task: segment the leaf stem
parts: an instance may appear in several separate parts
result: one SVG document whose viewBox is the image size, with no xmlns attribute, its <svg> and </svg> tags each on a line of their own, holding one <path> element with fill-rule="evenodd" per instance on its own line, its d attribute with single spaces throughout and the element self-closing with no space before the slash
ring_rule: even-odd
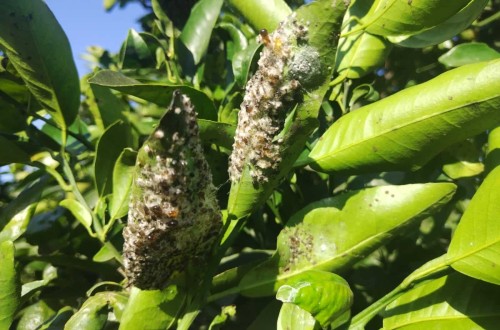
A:
<svg viewBox="0 0 500 330">
<path fill-rule="evenodd" d="M 487 25 L 495 21 L 496 20 L 500 19 L 500 12 L 498 12 L 481 21 L 477 22 L 472 25 L 475 27 L 479 27 L 479 28 Z"/>
<path fill-rule="evenodd" d="M 447 257 L 447 255 L 445 254 L 428 262 L 409 275 L 406 279 L 402 281 L 400 285 L 383 297 L 356 315 L 351 321 L 349 328 L 351 330 L 363 329 L 368 322 L 385 308 L 390 303 L 400 296 L 407 290 L 412 287 L 417 283 L 430 277 L 440 275 L 450 269 Z"/>
</svg>

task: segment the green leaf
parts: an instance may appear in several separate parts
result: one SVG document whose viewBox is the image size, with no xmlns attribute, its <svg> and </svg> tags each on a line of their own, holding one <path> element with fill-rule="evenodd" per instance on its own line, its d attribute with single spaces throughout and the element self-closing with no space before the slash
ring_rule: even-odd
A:
<svg viewBox="0 0 500 330">
<path fill-rule="evenodd" d="M 481 161 L 482 153 L 478 147 L 469 140 L 465 140 L 450 147 L 444 152 L 450 158 L 443 167 L 443 172 L 451 178 L 456 179 L 475 176 L 481 174 L 484 170 L 484 165 Z"/>
<path fill-rule="evenodd" d="M 457 0 L 453 1 L 431 0 L 408 1 L 394 0 L 376 0 L 367 15 L 362 18 L 360 24 L 365 28 L 367 32 L 383 36 L 394 36 L 406 34 L 414 34 L 435 26 L 445 21 L 457 13 L 468 4 L 472 0 Z"/>
<path fill-rule="evenodd" d="M 36 207 L 38 203 L 37 202 L 27 206 L 27 207 L 15 215 L 0 232 L 0 243 L 9 240 L 14 241 L 22 235 L 26 230 L 28 224 L 34 213 Z"/>
<path fill-rule="evenodd" d="M 497 167 L 491 171 L 481 185 L 468 206 L 454 234 L 448 250 L 448 259 L 451 266 L 455 269 L 469 276 L 499 285 L 500 283 L 500 261 L 498 257 L 500 253 L 500 225 L 498 218 L 500 211 L 500 167 Z"/>
<path fill-rule="evenodd" d="M 0 135 L 0 145 L 2 146 L 0 149 L 0 165 L 3 165 L 13 163 L 29 163 L 30 159 L 29 155 L 20 147 L 17 141 L 8 139 Z"/>
<path fill-rule="evenodd" d="M 74 314 L 65 325 L 64 329 L 68 330 L 93 329 L 103 329 L 108 319 L 109 307 L 112 307 L 115 315 L 119 321 L 121 318 L 128 298 L 124 293 L 116 292 L 100 292 L 89 298 L 84 302 L 79 311 Z"/>
<path fill-rule="evenodd" d="M 353 79 L 357 79 L 369 73 L 378 67 L 383 64 L 384 60 L 391 50 L 391 45 L 385 38 L 367 33 L 362 31 L 362 33 L 349 36 L 340 39 L 336 57 L 336 70 L 339 75 L 332 84 L 335 84 L 346 78 Z M 360 17 L 364 15 L 369 8 L 370 2 L 357 0 L 358 1 L 352 2 L 344 19 L 344 22 L 348 22 L 349 18 L 354 17 Z M 355 26 L 353 22 L 344 28 L 343 33 L 347 32 Z"/>
<path fill-rule="evenodd" d="M 180 36 L 180 39 L 193 56 L 194 64 L 198 64 L 204 55 L 208 47 L 212 31 L 219 16 L 223 1 L 224 0 L 200 0 L 193 7 L 190 15 L 184 27 Z"/>
<path fill-rule="evenodd" d="M 228 319 L 228 318 L 233 317 L 236 315 L 236 306 L 232 305 L 230 305 L 222 307 L 221 313 L 215 316 L 211 323 L 209 327 L 209 330 L 217 330 L 223 328 L 224 325 Z"/>
<path fill-rule="evenodd" d="M 138 153 L 129 148 L 125 148 L 122 152 L 115 163 L 113 171 L 113 192 L 110 199 L 109 212 L 112 219 L 117 219 L 125 216 L 128 212 L 128 206 L 135 165 L 135 161 Z"/>
<path fill-rule="evenodd" d="M 14 251 L 14 246 L 12 241 L 5 241 L 0 243 L 0 263 L 1 267 L 0 276 L 0 329 L 9 329 L 10 326 L 14 318 L 15 313 L 19 305 L 20 297 L 20 287 L 15 268 Z"/>
<path fill-rule="evenodd" d="M 141 290 L 135 287 L 132 288 L 129 300 L 122 317 L 121 321 L 120 330 L 151 329 L 167 329 L 174 324 L 177 314 L 185 299 L 185 295 L 179 292 L 176 286 L 172 285 L 162 290 Z"/>
<path fill-rule="evenodd" d="M 249 78 L 250 70 L 253 60 L 261 46 L 255 39 L 251 40 L 246 48 L 236 52 L 232 60 L 232 67 L 235 80 L 240 86 L 244 86 Z"/>
<path fill-rule="evenodd" d="M 62 308 L 57 312 L 57 313 L 43 324 L 39 329 L 40 330 L 49 330 L 64 329 L 64 327 L 67 322 L 71 317 L 73 315 L 73 311 L 71 307 L 67 306 Z"/>
<path fill-rule="evenodd" d="M 285 285 L 281 286 L 277 291 L 276 298 L 285 303 L 292 303 L 309 312 L 320 324 L 324 328 L 326 327 L 351 308 L 353 298 L 353 294 L 347 282 L 342 278 L 336 274 L 315 270 L 311 270 L 303 273 Z"/>
<path fill-rule="evenodd" d="M 92 227 L 92 215 L 81 203 L 76 200 L 72 199 L 65 199 L 59 203 L 59 205 L 66 208 L 72 212 L 73 216 L 90 232 L 92 232 L 91 225 Z"/>
<path fill-rule="evenodd" d="M 297 330 L 316 330 L 321 329 L 318 323 L 312 315 L 308 312 L 302 309 L 298 306 L 290 303 L 284 303 L 280 311 L 278 318 L 276 330 L 286 330 L 290 329 Z"/>
<path fill-rule="evenodd" d="M 314 48 L 319 53 L 321 61 L 321 67 L 325 68 L 303 95 L 303 99 L 288 116 L 287 121 L 291 119 L 291 124 L 278 134 L 283 140 L 281 153 L 282 159 L 277 174 L 265 184 L 254 185 L 247 165 L 243 172 L 240 181 L 232 183 L 227 210 L 233 219 L 244 218 L 265 201 L 284 176 L 288 174 L 295 161 L 302 151 L 306 142 L 317 125 L 317 117 L 324 97 L 329 87 L 329 79 L 333 70 L 337 41 L 337 37 L 341 27 L 341 22 L 347 8 L 345 1 L 337 1 L 333 7 L 331 1 L 323 0 L 313 2 L 297 9 L 297 20 L 315 22 L 308 27 L 308 46 Z"/>
<path fill-rule="evenodd" d="M 285 1 L 281 0 L 227 0 L 228 4 L 241 14 L 255 30 L 267 29 L 270 32 L 277 28 L 278 24 L 286 18 L 292 12 Z"/>
<path fill-rule="evenodd" d="M 1 210 L 0 217 L 0 228 L 4 228 L 11 220 L 19 214 L 23 212 L 32 204 L 38 202 L 42 193 L 44 189 L 47 184 L 47 179 L 48 178 L 44 177 L 25 189 L 13 200 L 5 207 Z"/>
<path fill-rule="evenodd" d="M 231 23 L 225 22 L 221 22 L 217 27 L 222 29 L 226 31 L 229 35 L 231 41 L 232 47 L 232 52 L 233 54 L 237 52 L 245 49 L 248 45 L 248 41 L 244 33 L 233 24 Z"/>
<path fill-rule="evenodd" d="M 122 69 L 127 68 L 139 68 L 154 65 L 155 61 L 154 53 L 151 52 L 146 42 L 143 38 L 138 32 L 133 29 L 130 29 L 126 39 L 122 45 L 120 52 L 120 66 Z"/>
<path fill-rule="evenodd" d="M 96 73 L 93 77 L 89 79 L 89 83 L 109 87 L 124 93 L 132 95 L 157 104 L 164 107 L 169 107 L 172 99 L 173 91 L 179 89 L 184 93 L 188 95 L 195 106 L 199 118 L 213 120 L 217 120 L 217 110 L 208 96 L 202 92 L 186 85 L 180 85 L 150 82 L 148 83 L 142 83 L 134 79 L 129 78 L 120 73 L 108 70 L 103 70 Z"/>
<path fill-rule="evenodd" d="M 322 171 L 368 171 L 402 169 L 416 170 L 426 163 L 438 153 L 451 145 L 500 124 L 500 60 L 468 65 L 447 72 L 427 82 L 407 89 L 345 115 L 332 125 L 324 134 L 309 154 L 313 167 Z"/>
<path fill-rule="evenodd" d="M 86 102 L 97 126 L 103 131 L 118 120 L 126 119 L 122 113 L 127 111 L 127 108 L 124 102 L 111 92 L 109 88 L 93 84 L 89 84 L 86 82 L 82 82 L 82 85 L 86 85 L 85 93 L 87 97 Z"/>
<path fill-rule="evenodd" d="M 17 324 L 17 330 L 29 330 L 40 329 L 46 321 L 50 320 L 55 314 L 55 311 L 43 300 L 39 300 L 39 301 L 31 305 L 24 309 L 20 312 L 22 315 Z"/>
<path fill-rule="evenodd" d="M 0 44 L 8 57 L 25 82 L 28 88 L 38 101 L 51 115 L 57 124 L 63 129 L 69 126 L 76 117 L 80 101 L 80 92 L 78 76 L 67 37 L 54 16 L 43 0 L 7 0 L 0 3 Z"/>
<path fill-rule="evenodd" d="M 278 236 L 277 253 L 269 260 L 251 270 L 244 276 L 239 285 L 241 293 L 248 296 L 263 296 L 272 294 L 281 286 L 306 271 L 314 269 L 339 273 L 346 270 L 397 235 L 401 234 L 443 205 L 447 203 L 455 192 L 456 186 L 449 183 L 428 183 L 397 186 L 383 186 L 354 191 L 312 203 L 293 216 Z"/>
<path fill-rule="evenodd" d="M 454 47 L 450 50 L 438 58 L 439 62 L 449 67 L 458 67 L 464 65 L 475 63 L 483 61 L 487 61 L 496 59 L 500 58 L 500 53 L 495 50 L 491 48 L 485 43 L 471 42 L 469 43 L 461 44 Z"/>
<path fill-rule="evenodd" d="M 95 161 L 94 165 L 95 181 L 97 190 L 100 196 L 104 196 L 112 192 L 113 184 L 113 174 L 115 163 L 125 148 L 131 146 L 130 127 L 126 124 L 120 121 L 118 121 L 107 128 L 103 135 L 100 138 L 97 144 Z"/>
<path fill-rule="evenodd" d="M 200 136 L 202 143 L 206 145 L 215 144 L 224 147 L 228 149 L 232 149 L 232 145 L 234 140 L 234 136 L 236 128 L 234 125 L 213 121 L 201 119 L 198 119 L 198 123 L 200 131 Z"/>
<path fill-rule="evenodd" d="M 436 45 L 449 39 L 450 39 L 464 30 L 478 17 L 488 3 L 488 0 L 476 0 L 472 1 L 456 14 L 445 21 L 432 28 L 410 36 L 406 35 L 393 37 L 389 37 L 390 41 L 404 47 L 421 48 Z"/>
<path fill-rule="evenodd" d="M 396 329 L 427 329 L 431 330 L 438 329 L 455 329 L 459 330 L 480 329 L 495 329 L 500 321 L 500 287 L 472 279 L 458 273 L 454 273 L 434 280 L 426 281 L 405 293 L 389 304 L 383 314 L 384 318 L 383 330 Z"/>
</svg>

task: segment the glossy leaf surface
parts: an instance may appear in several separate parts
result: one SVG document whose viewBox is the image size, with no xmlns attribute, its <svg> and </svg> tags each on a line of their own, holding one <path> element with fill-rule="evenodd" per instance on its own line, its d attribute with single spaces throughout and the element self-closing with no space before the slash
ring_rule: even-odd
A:
<svg viewBox="0 0 500 330">
<path fill-rule="evenodd" d="M 146 326 L 147 329 L 168 329 L 174 322 L 179 309 L 184 301 L 184 296 L 180 294 L 175 286 L 170 286 L 163 290 L 143 290 L 133 287 L 131 291 L 129 300 L 124 312 L 121 322 L 120 330 L 134 330 Z M 143 322 L 148 319 L 147 323 Z"/>
<path fill-rule="evenodd" d="M 295 329 L 299 330 L 314 330 L 321 329 L 320 325 L 311 314 L 298 306 L 294 304 L 288 303 L 284 303 L 281 308 L 278 317 L 276 330 L 281 330 Z"/>
<path fill-rule="evenodd" d="M 198 64 L 205 53 L 208 47 L 212 31 L 219 16 L 223 1 L 224 0 L 201 0 L 196 3 L 192 10 L 188 20 L 185 25 L 180 36 L 180 39 L 191 53 L 194 60 L 194 64 Z"/>
<path fill-rule="evenodd" d="M 279 22 L 283 21 L 292 12 L 284 0 L 227 0 L 228 4 L 242 14 L 245 18 L 252 26 L 256 30 L 266 29 L 271 32 L 278 26 Z"/>
<path fill-rule="evenodd" d="M 23 79 L 30 91 L 41 105 L 45 108 L 60 127 L 65 128 L 71 124 L 76 117 L 79 105 L 80 92 L 78 76 L 68 40 L 64 32 L 45 2 L 38 0 L 7 0 L 0 3 L 0 44 L 5 51 L 10 60 Z"/>
<path fill-rule="evenodd" d="M 90 231 L 91 231 L 92 221 L 92 216 L 90 212 L 79 202 L 77 200 L 71 199 L 66 199 L 62 201 L 61 200 L 60 205 L 68 209 L 79 222 L 86 228 Z"/>
<path fill-rule="evenodd" d="M 396 43 L 401 46 L 413 48 L 417 48 L 430 46 L 438 44 L 454 37 L 470 25 L 481 13 L 488 2 L 488 0 L 473 0 L 466 6 L 456 14 L 445 21 L 432 28 L 410 36 L 406 35 L 402 36 L 390 37 L 391 42 Z"/>
<path fill-rule="evenodd" d="M 0 263 L 1 267 L 0 276 L 0 329 L 9 329 L 20 301 L 20 287 L 15 269 L 14 248 L 12 241 L 5 241 L 0 243 Z"/>
<path fill-rule="evenodd" d="M 253 269 L 244 276 L 240 283 L 242 294 L 250 296 L 263 296 L 271 294 L 295 276 L 312 269 L 336 272 L 342 272 L 398 234 L 405 232 L 409 227 L 430 214 L 436 209 L 447 203 L 455 192 L 455 185 L 448 183 L 430 183 L 399 186 L 381 186 L 343 194 L 336 197 L 325 199 L 311 204 L 293 216 L 279 235 L 277 253 L 274 257 Z"/>
<path fill-rule="evenodd" d="M 157 104 L 164 107 L 170 106 L 173 90 L 180 89 L 183 93 L 188 95 L 193 103 L 200 118 L 212 120 L 216 120 L 217 116 L 217 112 L 212 102 L 208 96 L 202 92 L 188 86 L 153 82 L 146 83 L 142 83 L 134 79 L 127 77 L 120 73 L 108 70 L 101 70 L 88 80 L 92 84 L 109 87 L 123 93 L 132 95 Z"/>
<path fill-rule="evenodd" d="M 385 36 L 390 36 L 406 34 L 413 34 L 427 29 L 437 25 L 448 19 L 459 11 L 468 4 L 472 0 L 458 0 L 454 1 L 432 0 L 407 1 L 395 0 L 376 0 L 368 14 L 361 19 L 361 25 L 366 26 L 366 31 L 375 34 Z"/>
<path fill-rule="evenodd" d="M 97 190 L 100 196 L 104 196 L 112 192 L 113 184 L 113 174 L 115 163 L 125 148 L 131 146 L 130 130 L 127 124 L 119 121 L 108 127 L 97 143 L 96 154 L 94 166 L 95 180 Z"/>
<path fill-rule="evenodd" d="M 322 327 L 326 327 L 343 314 L 350 309 L 353 298 L 353 294 L 347 282 L 342 278 L 336 274 L 314 270 L 304 272 L 304 273 L 279 288 L 276 295 L 277 299 L 285 303 L 292 303 L 309 312 L 319 322 Z"/>
<path fill-rule="evenodd" d="M 472 279 L 456 272 L 447 276 L 425 282 L 408 291 L 388 305 L 384 313 L 384 330 L 395 329 L 427 329 L 431 330 L 446 329 L 468 330 L 473 329 L 495 329 L 500 321 L 500 287 Z"/>
<path fill-rule="evenodd" d="M 500 210 L 500 167 L 497 167 L 491 171 L 483 182 L 471 201 L 461 219 L 450 244 L 448 252 L 448 259 L 451 266 L 455 269 L 467 275 L 489 282 L 500 285 L 500 261 L 498 257 L 500 254 L 500 224 L 499 220 Z"/>
<path fill-rule="evenodd" d="M 494 60 L 500 58 L 500 53 L 495 50 L 491 48 L 485 43 L 480 43 L 470 42 L 472 43 L 461 44 L 454 47 L 450 50 L 438 58 L 439 62 L 449 67 L 458 67 L 464 65 L 475 63 L 483 61 L 487 61 Z"/>
<path fill-rule="evenodd" d="M 329 128 L 320 139 L 309 155 L 315 168 L 324 171 L 366 171 L 408 169 L 416 170 L 425 164 L 438 153 L 447 147 L 466 138 L 477 134 L 500 123 L 500 60 L 463 66 L 445 73 L 425 83 L 404 90 L 380 101 L 361 108 L 342 117 Z"/>
<path fill-rule="evenodd" d="M 137 154 L 138 153 L 129 148 L 125 148 L 122 152 L 115 163 L 113 171 L 113 193 L 111 196 L 109 207 L 109 212 L 112 219 L 117 219 L 125 216 L 128 212 L 128 206 L 135 164 Z"/>
</svg>

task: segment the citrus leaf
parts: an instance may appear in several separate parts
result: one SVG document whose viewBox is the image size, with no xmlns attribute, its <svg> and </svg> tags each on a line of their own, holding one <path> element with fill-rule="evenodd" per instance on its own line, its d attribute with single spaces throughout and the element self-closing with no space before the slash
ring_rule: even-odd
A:
<svg viewBox="0 0 500 330">
<path fill-rule="evenodd" d="M 322 171 L 368 171 L 402 169 L 418 169 L 446 147 L 500 124 L 500 59 L 490 62 L 467 65 L 447 72 L 429 81 L 407 89 L 345 115 L 332 125 L 324 134 L 309 154 L 313 167 Z"/>
<path fill-rule="evenodd" d="M 440 43 L 452 38 L 468 27 L 480 14 L 488 3 L 488 0 L 473 0 L 466 6 L 456 14 L 445 21 L 430 29 L 424 31 L 420 33 L 408 36 L 408 35 L 389 37 L 390 41 L 404 47 L 417 48 L 421 48 L 439 44 Z"/>
<path fill-rule="evenodd" d="M 133 180 L 133 176 L 137 154 L 138 153 L 129 148 L 125 148 L 118 158 L 114 166 L 113 173 L 113 192 L 111 196 L 109 207 L 109 211 L 111 219 L 117 219 L 125 216 L 128 212 L 128 206 L 130 195 L 131 187 Z"/>
<path fill-rule="evenodd" d="M 407 1 L 395 0 L 376 0 L 367 15 L 362 18 L 360 22 L 361 26 L 366 26 L 366 31 L 370 33 L 385 36 L 393 36 L 407 34 L 414 34 L 435 26 L 445 21 L 457 13 L 468 4 L 472 0 L 458 0 L 454 1 L 432 0 Z"/>
<path fill-rule="evenodd" d="M 448 250 L 448 258 L 449 262 L 453 268 L 467 275 L 489 282 L 500 285 L 500 261 L 498 258 L 500 251 L 500 225 L 498 218 L 500 211 L 500 167 L 498 166 L 491 171 L 481 185 L 468 206 L 454 234 Z"/>
<path fill-rule="evenodd" d="M 303 273 L 285 285 L 281 286 L 277 291 L 276 298 L 285 303 L 292 303 L 312 314 L 324 329 L 326 327 L 350 309 L 353 299 L 353 294 L 347 282 L 342 278 L 336 274 L 315 270 L 311 270 Z"/>
<path fill-rule="evenodd" d="M 38 202 L 37 202 L 27 206 L 27 207 L 15 215 L 0 232 L 0 243 L 9 240 L 14 241 L 22 235 L 26 230 L 28 224 L 30 220 L 33 215 Z"/>
<path fill-rule="evenodd" d="M 141 290 L 135 287 L 132 288 L 127 306 L 124 311 L 121 321 L 120 330 L 129 330 L 141 329 L 145 327 L 145 320 L 147 320 L 147 329 L 168 329 L 175 322 L 177 314 L 183 303 L 185 296 L 179 292 L 176 286 L 172 285 L 162 290 Z"/>
<path fill-rule="evenodd" d="M 281 308 L 279 313 L 276 330 L 286 330 L 290 329 L 299 330 L 314 330 L 320 328 L 318 323 L 312 315 L 308 312 L 302 309 L 298 306 L 290 303 L 284 303 Z"/>
<path fill-rule="evenodd" d="M 335 84 L 346 78 L 352 79 L 356 79 L 361 77 L 372 71 L 383 63 L 386 57 L 389 53 L 391 49 L 391 44 L 385 38 L 365 32 L 364 32 L 339 39 L 339 45 L 336 56 L 336 70 L 339 75 L 332 84 Z M 374 1 L 362 1 L 358 0 L 351 3 L 347 13 L 344 18 L 344 25 L 352 17 L 360 17 L 364 15 Z M 354 20 L 351 23 L 346 25 L 342 32 L 347 33 L 351 29 L 355 27 Z"/>
<path fill-rule="evenodd" d="M 224 0 L 200 0 L 193 7 L 190 15 L 184 27 L 180 36 L 180 39 L 193 56 L 194 64 L 198 64 L 205 53 L 208 47 L 212 31 L 219 16 L 223 1 Z"/>
<path fill-rule="evenodd" d="M 241 292 L 248 296 L 263 296 L 272 294 L 281 286 L 302 273 L 311 269 L 329 271 L 338 273 L 346 270 L 355 263 L 386 243 L 393 237 L 404 232 L 437 209 L 447 203 L 455 192 L 456 186 L 449 183 L 429 183 L 398 186 L 383 186 L 354 191 L 312 203 L 293 216 L 278 236 L 277 252 L 272 258 L 248 272 L 242 279 L 239 285 Z"/>
<path fill-rule="evenodd" d="M 128 298 L 124 293 L 114 292 L 100 292 L 86 300 L 78 311 L 69 319 L 64 328 L 64 329 L 69 330 L 92 329 L 103 329 L 108 319 L 109 307 L 112 307 L 115 315 L 118 320 L 120 320 L 126 305 Z"/>
<path fill-rule="evenodd" d="M 114 89 L 123 93 L 132 95 L 157 104 L 164 107 L 169 107 L 172 100 L 172 95 L 174 90 L 180 89 L 183 93 L 188 95 L 196 108 L 199 118 L 213 120 L 217 120 L 217 110 L 208 96 L 202 92 L 186 85 L 179 85 L 153 82 L 143 83 L 117 72 L 109 70 L 101 70 L 89 79 L 89 83 L 108 87 Z"/>
<path fill-rule="evenodd" d="M 13 65 L 22 77 L 28 88 L 42 106 L 49 112 L 56 123 L 63 129 L 69 126 L 76 117 L 80 101 L 80 90 L 78 76 L 68 40 L 64 32 L 45 2 L 41 0 L 7 0 L 0 3 L 0 44 Z"/>
<path fill-rule="evenodd" d="M 292 12 L 285 1 L 281 0 L 227 0 L 228 4 L 241 14 L 249 23 L 256 30 L 266 29 L 270 32 L 274 30 L 278 25 L 282 21 Z"/>
<path fill-rule="evenodd" d="M 67 208 L 73 215 L 85 228 L 91 232 L 92 220 L 92 215 L 81 203 L 76 200 L 72 199 L 65 199 L 58 204 L 63 207 Z"/>
<path fill-rule="evenodd" d="M 5 241 L 0 243 L 0 263 L 1 267 L 0 276 L 0 329 L 9 329 L 20 301 L 20 292 L 21 290 L 15 269 L 14 250 L 14 246 L 12 241 Z"/>
<path fill-rule="evenodd" d="M 431 330 L 438 329 L 456 329 L 460 330 L 479 329 L 495 329 L 500 321 L 500 287 L 476 280 L 457 273 L 453 273 L 437 279 L 424 282 L 400 296 L 389 305 L 383 313 L 384 319 L 383 330 L 396 329 L 427 329 Z"/>
<path fill-rule="evenodd" d="M 104 196 L 112 192 L 113 184 L 113 171 L 117 160 L 125 148 L 131 146 L 130 127 L 126 124 L 120 121 L 117 121 L 106 129 L 106 130 L 100 138 L 97 144 L 95 161 L 94 165 L 95 181 L 97 190 L 100 196 Z"/>
<path fill-rule="evenodd" d="M 492 60 L 500 58 L 500 53 L 490 47 L 484 43 L 471 42 L 469 43 L 461 44 L 454 47 L 444 54 L 439 57 L 438 60 L 441 63 L 449 67 L 458 67 L 463 65 Z"/>
</svg>

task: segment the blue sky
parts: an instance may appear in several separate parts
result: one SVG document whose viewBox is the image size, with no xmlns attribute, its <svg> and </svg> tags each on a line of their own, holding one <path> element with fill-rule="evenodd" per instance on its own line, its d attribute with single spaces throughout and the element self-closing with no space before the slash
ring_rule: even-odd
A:
<svg viewBox="0 0 500 330">
<path fill-rule="evenodd" d="M 100 46 L 114 53 L 118 52 L 122 41 L 126 38 L 128 30 L 132 28 L 140 31 L 140 26 L 136 21 L 145 14 L 145 10 L 138 4 L 131 4 L 122 9 L 116 8 L 108 13 L 104 9 L 102 0 L 45 0 L 47 4 L 54 14 L 67 35 L 71 45 L 76 65 L 80 76 L 90 71 L 85 61 L 81 59 L 81 55 L 86 52 L 87 46 Z"/>
</svg>

